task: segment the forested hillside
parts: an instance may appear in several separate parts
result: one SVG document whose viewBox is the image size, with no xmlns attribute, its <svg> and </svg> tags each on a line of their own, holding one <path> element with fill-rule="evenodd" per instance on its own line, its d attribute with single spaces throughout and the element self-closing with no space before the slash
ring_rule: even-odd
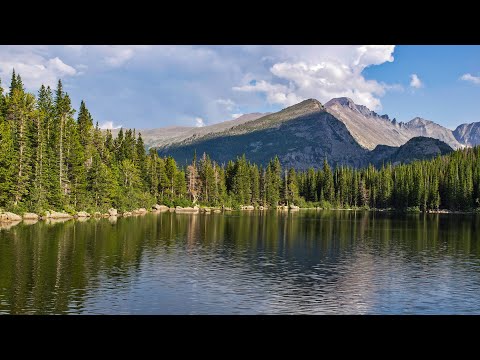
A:
<svg viewBox="0 0 480 360">
<path fill-rule="evenodd" d="M 416 161 L 410 164 L 394 166 L 387 164 L 377 169 L 371 165 L 363 169 L 344 167 L 331 168 L 325 159 L 322 168 L 297 172 L 292 168 L 283 170 L 276 156 L 264 167 L 250 162 L 243 156 L 221 164 L 211 161 L 207 154 L 192 154 L 191 162 L 180 167 L 172 157 L 160 157 L 153 148 L 146 154 L 142 137 L 133 130 L 121 130 L 115 140 L 109 130 L 104 134 L 94 122 L 84 102 L 76 113 L 59 80 L 56 90 L 42 86 L 36 96 L 25 91 L 20 75 L 13 73 L 9 91 L 0 88 L 0 208 L 19 213 L 30 211 L 40 213 L 49 209 L 73 212 L 84 210 L 91 212 L 100 211 L 113 207 L 123 211 L 160 204 L 185 206 L 194 203 L 212 206 L 267 205 L 289 204 L 343 208 L 387 208 L 425 210 L 443 208 L 454 210 L 470 210 L 480 207 L 480 147 L 462 150 L 427 161 Z"/>
</svg>

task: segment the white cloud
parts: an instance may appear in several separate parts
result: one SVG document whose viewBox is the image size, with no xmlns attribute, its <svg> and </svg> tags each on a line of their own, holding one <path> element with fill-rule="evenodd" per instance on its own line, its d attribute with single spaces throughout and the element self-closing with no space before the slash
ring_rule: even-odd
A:
<svg viewBox="0 0 480 360">
<path fill-rule="evenodd" d="M 0 46 L 0 76 L 4 85 L 9 84 L 12 67 L 21 74 L 25 84 L 30 91 L 36 91 L 42 83 L 55 87 L 58 77 L 66 81 L 66 86 L 77 105 L 83 97 L 88 103 L 90 110 L 102 119 L 121 119 L 125 126 L 142 128 L 195 123 L 197 115 L 204 123 L 210 124 L 228 119 L 234 114 L 262 111 L 273 111 L 308 98 L 315 98 L 324 103 L 334 97 L 346 96 L 377 111 L 381 108 L 381 98 L 386 92 L 400 90 L 400 86 L 367 79 L 363 73 L 366 68 L 393 61 L 394 46 L 331 45 L 319 46 L 276 45 L 234 46 L 188 46 L 184 45 L 142 46 L 67 45 L 63 46 Z"/>
<path fill-rule="evenodd" d="M 76 74 L 76 69 L 66 64 L 61 60 L 57 57 L 54 58 L 47 61 L 47 67 L 59 74 L 59 75 L 64 76 L 72 76 Z"/>
<path fill-rule="evenodd" d="M 98 126 L 102 129 L 110 129 L 110 130 L 114 129 L 118 129 L 124 127 L 121 125 L 114 125 L 113 121 L 107 121 Z"/>
<path fill-rule="evenodd" d="M 478 85 L 479 83 L 480 85 L 480 77 L 478 77 L 474 76 L 469 73 L 466 73 L 460 77 L 461 80 L 468 81 Z"/>
<path fill-rule="evenodd" d="M 74 67 L 67 64 L 58 56 L 52 57 L 45 54 L 43 47 L 9 46 L 0 47 L 0 75 L 3 79 L 10 80 L 12 70 L 15 69 L 16 73 L 21 75 L 24 84 L 27 89 L 35 91 L 43 84 L 55 87 L 58 79 L 64 79 L 70 76 L 76 75 L 77 71 Z"/>
<path fill-rule="evenodd" d="M 234 113 L 232 114 L 231 115 L 232 119 L 236 119 L 245 114 L 241 113 Z"/>
<path fill-rule="evenodd" d="M 119 66 L 121 65 L 133 57 L 134 51 L 133 53 L 133 49 L 129 48 L 118 48 L 114 51 L 112 51 L 111 55 L 106 56 L 104 59 L 107 64 L 113 66 Z"/>
<path fill-rule="evenodd" d="M 386 90 L 390 90 L 391 85 L 380 83 L 374 80 L 366 80 L 361 72 L 367 67 L 393 61 L 394 46 L 320 46 L 302 47 L 288 46 L 280 47 L 280 56 L 284 61 L 277 61 L 268 69 L 273 76 L 269 81 L 262 79 L 253 83 L 249 82 L 242 85 L 232 87 L 235 91 L 264 93 L 268 101 L 273 104 L 280 104 L 286 106 L 292 105 L 307 98 L 315 98 L 324 103 L 334 97 L 340 97 L 344 96 L 352 98 L 355 102 L 376 110 L 381 108 L 380 97 L 384 95 Z"/>
<path fill-rule="evenodd" d="M 216 100 L 215 99 L 215 103 L 219 105 L 224 106 L 226 110 L 231 111 L 233 110 L 236 104 L 235 103 L 235 102 L 230 99 L 223 99 L 221 98 Z"/>
<path fill-rule="evenodd" d="M 411 74 L 410 77 L 411 81 L 410 82 L 410 87 L 417 88 L 415 89 L 421 88 L 425 85 L 423 83 L 420 79 L 417 74 Z"/>
<path fill-rule="evenodd" d="M 134 58 L 135 55 L 140 51 L 146 50 L 150 50 L 150 46 L 134 45 L 97 45 L 92 48 L 97 51 L 103 55 L 103 59 L 106 64 L 113 67 L 117 67 L 123 65 L 128 61 Z"/>
<path fill-rule="evenodd" d="M 264 80 L 260 80 L 254 84 L 250 84 L 241 86 L 237 86 L 233 87 L 233 90 L 244 92 L 257 92 L 266 93 L 267 101 L 272 104 L 279 104 L 283 105 L 288 106 L 295 104 L 303 100 L 303 98 L 298 97 L 293 91 L 293 89 L 281 84 L 272 84 Z"/>
<path fill-rule="evenodd" d="M 195 126 L 198 127 L 202 127 L 206 126 L 206 125 L 203 119 L 199 117 L 196 117 L 195 120 Z"/>
</svg>

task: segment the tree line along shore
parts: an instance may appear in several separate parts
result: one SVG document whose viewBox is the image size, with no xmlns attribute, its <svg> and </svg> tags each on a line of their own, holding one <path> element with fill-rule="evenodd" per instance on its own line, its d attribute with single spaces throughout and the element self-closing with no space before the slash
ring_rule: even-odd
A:
<svg viewBox="0 0 480 360">
<path fill-rule="evenodd" d="M 152 204 L 161 204 L 168 208 L 179 208 L 238 209 L 314 208 L 331 209 L 391 209 L 399 211 L 439 212 L 444 211 L 477 211 L 480 207 L 480 147 L 462 149 L 445 156 L 395 166 L 389 163 L 377 168 L 371 165 L 360 170 L 339 165 L 333 168 L 325 159 L 321 168 L 302 171 L 283 169 L 277 156 L 264 165 L 252 163 L 242 156 L 222 164 L 213 161 L 208 154 L 192 154 L 192 162 L 180 165 L 171 157 L 159 157 L 155 149 L 146 150 L 141 135 L 133 129 L 121 129 L 115 139 L 110 130 L 102 131 L 94 121 L 83 100 L 77 114 L 60 80 L 55 91 L 42 85 L 36 96 L 25 91 L 20 75 L 13 73 L 8 91 L 0 87 L 0 212 L 5 220 L 7 213 L 24 215 L 33 214 L 48 218 L 62 213 L 71 216 L 107 214 L 110 209 L 116 209 L 119 214 L 127 214 L 142 209 L 151 209 Z"/>
</svg>

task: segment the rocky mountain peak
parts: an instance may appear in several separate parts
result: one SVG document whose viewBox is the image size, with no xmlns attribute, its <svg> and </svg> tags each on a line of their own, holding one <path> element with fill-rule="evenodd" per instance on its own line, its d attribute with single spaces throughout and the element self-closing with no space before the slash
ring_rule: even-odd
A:
<svg viewBox="0 0 480 360">
<path fill-rule="evenodd" d="M 343 107 L 347 107 L 352 109 L 353 110 L 357 110 L 357 106 L 351 98 L 345 97 L 341 97 L 337 98 L 334 98 L 329 101 L 325 104 L 325 107 L 328 108 L 333 106 L 337 104 Z"/>
<path fill-rule="evenodd" d="M 335 105 L 350 109 L 357 112 L 366 117 L 372 117 L 379 118 L 386 121 L 390 121 L 388 115 L 380 115 L 370 109 L 366 106 L 355 103 L 351 98 L 345 97 L 341 97 L 337 98 L 333 98 L 324 105 L 327 109 L 335 106 Z"/>
<path fill-rule="evenodd" d="M 468 146 L 473 146 L 480 145 L 480 122 L 473 122 L 475 123 L 463 124 L 459 125 L 454 131 L 453 133 L 455 137 L 459 142 L 464 144 Z"/>
<path fill-rule="evenodd" d="M 277 120 L 282 119 L 286 117 L 292 117 L 299 116 L 319 111 L 325 111 L 324 107 L 318 100 L 314 99 L 308 99 L 296 104 L 283 109 L 279 113 L 269 115 L 262 118 L 261 119 L 265 121 L 272 120 L 276 121 Z"/>
<path fill-rule="evenodd" d="M 423 125 L 432 124 L 433 122 L 434 121 L 427 120 L 423 118 L 419 117 L 415 117 L 415 118 L 407 122 L 408 125 L 416 125 L 414 126 Z"/>
<path fill-rule="evenodd" d="M 319 110 L 324 110 L 324 107 L 318 100 L 311 98 L 289 107 L 288 107 L 283 110 L 297 110 L 303 108 L 307 110 L 314 110 L 312 111 Z"/>
</svg>

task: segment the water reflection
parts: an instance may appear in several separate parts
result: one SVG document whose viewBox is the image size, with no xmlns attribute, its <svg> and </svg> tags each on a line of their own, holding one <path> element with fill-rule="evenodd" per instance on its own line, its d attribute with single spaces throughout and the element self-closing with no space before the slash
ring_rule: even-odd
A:
<svg viewBox="0 0 480 360">
<path fill-rule="evenodd" d="M 188 313 L 480 313 L 479 241 L 480 217 L 472 215 L 421 214 L 407 215 L 345 211 L 312 211 L 282 212 L 269 211 L 220 214 L 178 214 L 167 212 L 136 217 L 81 221 L 22 223 L 9 227 L 4 225 L 0 230 L 0 313 Z"/>
</svg>

